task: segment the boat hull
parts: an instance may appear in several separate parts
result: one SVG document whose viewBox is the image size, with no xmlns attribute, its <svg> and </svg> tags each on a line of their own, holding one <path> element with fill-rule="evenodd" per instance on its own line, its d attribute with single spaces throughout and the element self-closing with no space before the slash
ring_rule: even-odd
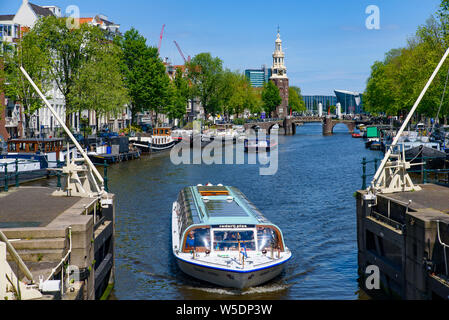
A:
<svg viewBox="0 0 449 320">
<path fill-rule="evenodd" d="M 160 152 L 171 149 L 175 145 L 175 141 L 171 141 L 171 142 L 164 144 L 151 144 L 151 151 L 154 152 Z"/>
<path fill-rule="evenodd" d="M 281 261 L 277 264 L 270 265 L 264 268 L 260 268 L 252 271 L 238 271 L 203 265 L 194 262 L 196 260 L 187 261 L 178 257 L 175 255 L 179 268 L 185 273 L 195 278 L 215 284 L 223 287 L 230 288 L 244 289 L 261 285 L 271 280 L 281 274 L 284 269 L 285 265 L 288 260 Z"/>
</svg>

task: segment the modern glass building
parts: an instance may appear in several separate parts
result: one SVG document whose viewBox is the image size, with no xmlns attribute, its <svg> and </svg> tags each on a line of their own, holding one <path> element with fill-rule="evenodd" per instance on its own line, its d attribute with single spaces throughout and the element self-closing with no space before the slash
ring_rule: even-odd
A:
<svg viewBox="0 0 449 320">
<path fill-rule="evenodd" d="M 356 92 L 352 92 L 344 90 L 336 90 L 334 91 L 337 97 L 338 102 L 341 104 L 341 112 L 344 114 L 359 114 L 363 113 L 363 99 L 362 94 Z"/>
<path fill-rule="evenodd" d="M 317 95 L 313 95 L 315 96 L 303 96 L 303 99 L 305 103 L 306 107 L 308 111 L 314 113 L 318 113 L 318 109 L 319 103 L 322 103 L 323 107 L 323 113 L 327 113 L 328 108 L 331 106 L 336 106 L 337 102 L 337 97 L 333 96 Z"/>
<path fill-rule="evenodd" d="M 263 87 L 265 83 L 267 83 L 269 79 L 271 76 L 271 69 L 266 67 L 267 66 L 262 66 L 262 68 L 260 69 L 249 69 L 245 70 L 245 75 L 249 80 L 251 84 L 252 87 Z"/>
</svg>

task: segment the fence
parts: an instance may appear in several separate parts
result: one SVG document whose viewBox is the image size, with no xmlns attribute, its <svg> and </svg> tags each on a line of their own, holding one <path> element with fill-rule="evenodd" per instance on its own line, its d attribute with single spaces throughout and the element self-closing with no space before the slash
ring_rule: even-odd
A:
<svg viewBox="0 0 449 320">
<path fill-rule="evenodd" d="M 23 171 L 19 170 L 21 164 L 35 164 L 42 163 L 38 160 L 19 160 L 17 157 L 13 162 L 5 163 L 0 163 L 0 191 L 3 189 L 3 191 L 8 192 L 10 186 L 19 187 L 21 184 L 44 178 L 49 178 L 53 176 L 57 177 L 57 187 L 62 188 L 61 177 L 65 176 L 60 169 L 64 166 L 64 161 L 47 161 L 48 165 L 55 164 L 56 166 L 52 168 L 45 168 L 33 170 Z M 107 193 L 108 191 L 108 166 L 106 159 L 103 164 L 96 163 L 97 166 L 104 166 L 104 188 Z M 12 166 L 14 168 L 10 170 Z M 3 187 L 1 185 L 3 182 Z"/>
<path fill-rule="evenodd" d="M 411 177 L 414 183 L 420 183 L 425 184 L 429 183 L 442 184 L 449 185 L 449 168 L 446 168 L 447 162 L 446 158 L 444 161 L 444 168 L 438 169 L 432 169 L 427 167 L 429 163 L 436 160 L 444 158 L 427 157 L 423 157 L 419 158 L 412 159 L 418 163 L 421 163 L 418 170 L 408 170 L 407 172 L 411 174 Z M 375 173 L 377 172 L 378 166 L 381 163 L 382 159 L 375 159 L 367 161 L 365 157 L 361 161 L 362 167 L 362 190 L 367 189 L 367 178 L 374 177 Z M 367 174 L 368 165 L 372 165 L 374 171 Z"/>
</svg>

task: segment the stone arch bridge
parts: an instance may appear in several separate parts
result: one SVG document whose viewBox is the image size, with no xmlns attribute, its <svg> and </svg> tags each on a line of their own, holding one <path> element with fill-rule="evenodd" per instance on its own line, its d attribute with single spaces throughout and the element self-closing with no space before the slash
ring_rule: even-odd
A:
<svg viewBox="0 0 449 320">
<path fill-rule="evenodd" d="M 304 117 L 288 117 L 285 119 L 268 119 L 264 121 L 251 122 L 244 124 L 245 130 L 254 129 L 258 127 L 265 130 L 268 135 L 276 124 L 284 130 L 285 135 L 296 135 L 296 127 L 305 123 L 319 122 L 323 123 L 323 135 L 328 136 L 333 134 L 333 129 L 337 124 L 341 123 L 346 125 L 350 134 L 353 133 L 358 123 L 364 123 L 354 120 L 346 120 L 333 118 L 329 116 L 321 117 L 306 116 Z"/>
</svg>

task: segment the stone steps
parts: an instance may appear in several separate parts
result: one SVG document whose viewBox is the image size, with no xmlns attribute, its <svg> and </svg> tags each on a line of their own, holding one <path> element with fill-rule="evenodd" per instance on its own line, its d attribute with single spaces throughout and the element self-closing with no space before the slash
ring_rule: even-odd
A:
<svg viewBox="0 0 449 320">
<path fill-rule="evenodd" d="M 21 250 L 16 250 L 17 252 L 25 263 L 30 262 L 55 262 L 60 261 L 63 257 L 66 250 L 64 249 L 25 249 Z M 7 253 L 7 260 L 12 260 L 11 254 Z"/>
<path fill-rule="evenodd" d="M 19 229 L 3 229 L 1 230 L 6 236 L 9 240 L 16 239 L 23 239 L 25 240 L 36 239 L 63 238 L 67 237 L 66 236 L 66 229 L 61 228 L 59 229 L 35 228 L 23 228 Z"/>
<path fill-rule="evenodd" d="M 46 238 L 44 239 L 32 239 L 28 240 L 24 239 L 10 242 L 17 251 L 29 249 L 33 250 L 42 249 L 40 250 L 51 249 L 64 249 L 66 244 L 66 238 Z"/>
</svg>

